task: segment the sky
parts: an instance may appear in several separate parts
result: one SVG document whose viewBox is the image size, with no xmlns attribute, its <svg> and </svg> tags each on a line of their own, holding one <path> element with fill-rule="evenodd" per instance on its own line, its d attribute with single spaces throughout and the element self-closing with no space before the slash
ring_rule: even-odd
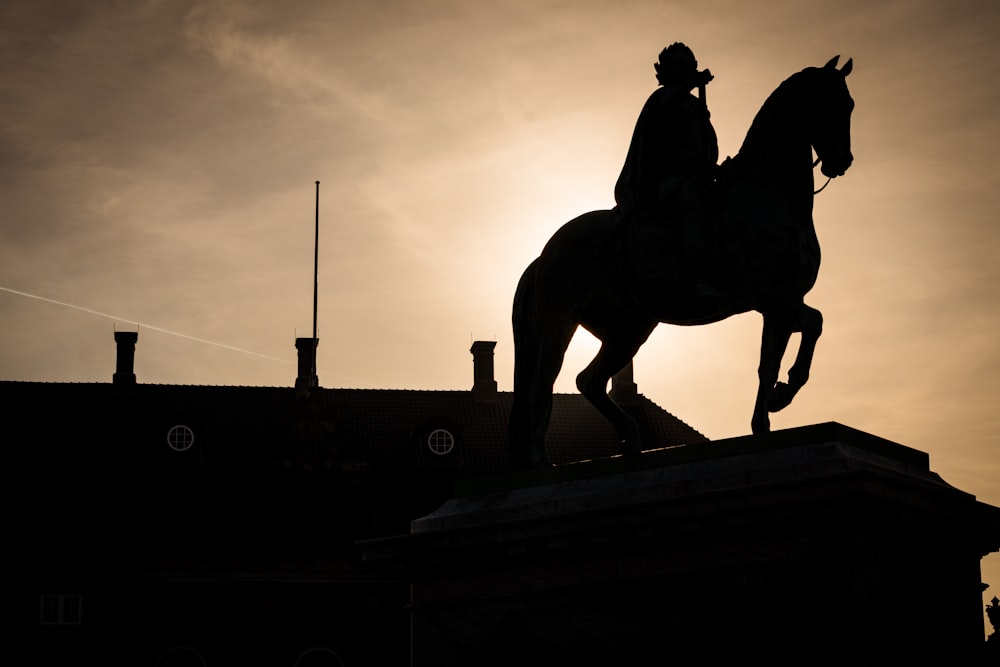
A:
<svg viewBox="0 0 1000 667">
<path fill-rule="evenodd" d="M 775 430 L 832 420 L 929 453 L 932 471 L 986 503 L 1000 506 L 1000 262 L 1000 150 L 1000 3 L 974 0 L 772 0 L 762 4 L 730 0 L 490 0 L 299 0 L 284 2 L 229 0 L 5 0 L 0 7 L 0 380 L 110 382 L 115 363 L 114 330 L 139 330 L 135 367 L 139 383 L 290 386 L 296 377 L 294 338 L 312 334 L 316 180 L 319 184 L 318 373 L 322 387 L 461 389 L 472 387 L 472 340 L 496 340 L 496 377 L 502 392 L 512 387 L 511 299 L 519 275 L 557 228 L 582 212 L 613 207 L 613 189 L 640 106 L 656 86 L 652 64 L 663 46 L 683 40 L 715 76 L 707 95 L 722 157 L 736 153 L 755 112 L 782 80 L 806 67 L 852 58 L 854 166 L 816 197 L 814 217 L 824 257 L 818 281 L 806 301 L 824 313 L 824 327 L 809 383 L 786 410 L 771 416 Z M 639 391 L 713 440 L 748 434 L 762 321 L 754 312 L 702 327 L 659 327 L 634 360 Z M 574 378 L 597 350 L 597 341 L 581 332 L 571 346 L 556 391 L 575 392 Z M 1000 594 L 1000 554 L 982 561 L 988 597 Z"/>
</svg>

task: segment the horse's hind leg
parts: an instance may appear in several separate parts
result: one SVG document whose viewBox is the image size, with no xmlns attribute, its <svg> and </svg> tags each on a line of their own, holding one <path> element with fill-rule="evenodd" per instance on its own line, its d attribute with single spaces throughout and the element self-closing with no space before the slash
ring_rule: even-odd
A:
<svg viewBox="0 0 1000 667">
<path fill-rule="evenodd" d="M 532 373 L 525 388 L 527 395 L 527 412 L 529 416 L 528 445 L 525 458 L 517 463 L 518 467 L 527 468 L 545 467 L 551 464 L 547 454 L 545 442 L 552 411 L 554 383 L 561 369 L 565 353 L 577 326 L 567 322 L 554 327 L 538 339 L 537 355 Z"/>
<path fill-rule="evenodd" d="M 551 416 L 553 385 L 562 365 L 565 352 L 577 326 L 574 318 L 567 314 L 538 304 L 537 278 L 539 261 L 535 260 L 524 272 L 516 290 L 512 312 L 512 321 L 515 347 L 514 394 L 509 420 L 508 435 L 513 465 L 518 469 L 529 469 L 550 465 L 545 446 L 546 435 Z"/>
<path fill-rule="evenodd" d="M 531 379 L 535 371 L 538 353 L 537 342 L 530 337 L 520 335 L 515 325 L 514 348 L 514 378 L 513 397 L 508 426 L 508 436 L 511 455 L 514 466 L 521 469 L 530 468 L 532 420 L 530 400 Z"/>
<path fill-rule="evenodd" d="M 608 394 L 608 383 L 612 376 L 626 366 L 649 336 L 656 326 L 656 322 L 633 322 L 633 326 L 618 328 L 612 333 L 603 333 L 601 349 L 588 366 L 577 376 L 576 383 L 581 394 L 609 420 L 619 436 L 622 452 L 626 455 L 635 455 L 642 451 L 639 431 L 636 422 L 616 404 L 611 399 Z"/>
</svg>

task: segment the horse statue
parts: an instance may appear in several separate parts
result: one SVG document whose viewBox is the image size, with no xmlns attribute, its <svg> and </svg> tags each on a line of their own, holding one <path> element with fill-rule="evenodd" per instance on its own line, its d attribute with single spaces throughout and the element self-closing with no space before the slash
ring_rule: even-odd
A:
<svg viewBox="0 0 1000 667">
<path fill-rule="evenodd" d="M 566 223 L 554 234 L 520 278 L 513 301 L 512 320 L 515 351 L 514 393 L 509 422 L 509 439 L 514 466 L 526 469 L 551 465 L 544 445 L 552 408 L 553 385 L 563 363 L 564 354 L 578 326 L 582 326 L 602 342 L 598 354 L 576 379 L 578 389 L 610 422 L 618 434 L 623 455 L 632 456 L 643 451 L 636 422 L 609 398 L 608 380 L 627 365 L 658 324 L 706 325 L 752 310 L 762 314 L 763 324 L 757 391 L 750 423 L 754 435 L 770 431 L 769 413 L 786 408 L 806 381 L 822 326 L 822 313 L 803 303 L 819 272 L 820 250 L 812 219 L 814 189 L 813 168 L 818 164 L 828 180 L 843 175 L 851 165 L 850 120 L 854 104 L 845 82 L 853 60 L 837 69 L 838 55 L 821 67 L 808 67 L 783 81 L 759 110 L 737 155 L 721 164 L 713 196 L 711 281 L 717 290 L 698 289 L 685 265 L 676 224 L 661 220 L 634 221 L 622 232 L 614 210 L 589 211 Z M 778 382 L 781 361 L 793 332 L 801 333 L 800 345 L 786 382 Z"/>
</svg>

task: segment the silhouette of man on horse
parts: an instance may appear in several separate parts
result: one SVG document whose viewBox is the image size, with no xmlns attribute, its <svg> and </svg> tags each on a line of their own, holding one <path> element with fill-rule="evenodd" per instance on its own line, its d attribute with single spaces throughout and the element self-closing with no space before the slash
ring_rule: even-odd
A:
<svg viewBox="0 0 1000 667">
<path fill-rule="evenodd" d="M 715 174 L 719 155 L 718 142 L 706 103 L 705 87 L 714 77 L 708 69 L 699 71 L 694 53 L 683 43 L 677 42 L 662 50 L 654 66 L 659 87 L 649 96 L 638 117 L 625 161 L 614 190 L 619 230 L 635 224 L 673 225 L 678 233 L 688 276 L 700 291 L 714 292 L 706 283 L 709 266 L 711 211 L 713 207 Z M 699 92 L 698 98 L 690 92 L 697 88 Z"/>
<path fill-rule="evenodd" d="M 578 390 L 612 423 L 623 455 L 634 456 L 644 451 L 638 422 L 609 397 L 606 388 L 612 376 L 626 366 L 660 323 L 687 326 L 707 325 L 751 310 L 763 315 L 757 390 L 749 423 L 753 434 L 768 433 L 771 413 L 786 408 L 808 380 L 816 345 L 822 332 L 823 314 L 804 302 L 818 275 L 821 252 L 813 221 L 814 168 L 830 179 L 844 175 L 852 165 L 851 120 L 854 104 L 845 80 L 854 68 L 850 59 L 838 70 L 838 55 L 821 67 L 808 67 L 786 78 L 761 105 L 736 156 L 728 160 L 720 186 L 713 179 L 719 150 L 703 99 L 690 94 L 712 80 L 709 71 L 699 72 L 691 50 L 676 43 L 662 52 L 655 69 L 662 87 L 652 94 L 642 110 L 616 192 L 617 208 L 586 212 L 561 225 L 522 274 L 514 294 L 511 316 L 515 352 L 513 397 L 508 428 L 512 464 L 523 469 L 552 465 L 546 450 L 546 434 L 553 410 L 553 387 L 573 335 L 581 326 L 602 342 L 594 359 L 575 377 Z M 781 364 L 793 332 L 802 334 L 786 381 L 779 381 Z M 707 287 L 718 287 L 715 295 L 698 288 L 699 274 L 712 278 Z"/>
</svg>

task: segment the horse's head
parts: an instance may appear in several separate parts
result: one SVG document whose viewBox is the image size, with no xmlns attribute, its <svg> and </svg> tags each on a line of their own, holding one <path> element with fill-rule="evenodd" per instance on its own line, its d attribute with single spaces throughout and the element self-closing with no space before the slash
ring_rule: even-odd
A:
<svg viewBox="0 0 1000 667">
<path fill-rule="evenodd" d="M 813 151 L 818 156 L 823 174 L 831 178 L 843 175 L 852 164 L 850 125 L 854 104 L 847 87 L 846 78 L 852 70 L 852 61 L 848 60 L 841 69 L 836 68 L 840 56 L 832 58 L 824 67 L 809 67 L 789 77 L 767 99 L 754 119 L 738 155 L 749 170 L 759 173 L 787 174 L 789 169 L 806 169 L 812 161 Z"/>
<path fill-rule="evenodd" d="M 807 70 L 810 74 L 809 114 L 811 119 L 808 123 L 809 140 L 820 162 L 823 175 L 832 178 L 843 175 L 852 164 L 850 123 L 854 104 L 846 84 L 846 78 L 852 70 L 853 64 L 850 58 L 839 71 L 836 66 L 840 56 L 835 56 L 824 67 Z"/>
</svg>

